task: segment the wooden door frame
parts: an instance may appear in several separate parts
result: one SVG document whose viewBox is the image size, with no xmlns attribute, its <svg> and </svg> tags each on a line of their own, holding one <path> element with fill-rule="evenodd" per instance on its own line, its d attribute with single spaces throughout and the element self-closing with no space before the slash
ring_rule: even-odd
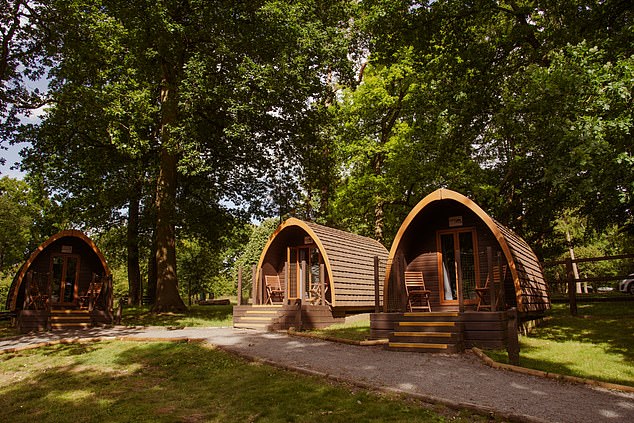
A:
<svg viewBox="0 0 634 423">
<path fill-rule="evenodd" d="M 438 260 L 439 292 L 439 300 L 441 305 L 459 305 L 459 290 L 464 296 L 463 287 L 463 282 L 459 271 L 456 275 L 456 294 L 458 298 L 451 300 L 445 300 L 444 281 L 444 277 L 443 254 L 441 244 L 441 235 L 452 234 L 454 238 L 454 252 L 456 248 L 460 249 L 458 234 L 470 232 L 472 234 L 473 244 L 475 284 L 476 288 L 480 286 L 479 257 L 479 250 L 477 234 L 477 227 L 460 227 L 458 228 L 443 229 L 436 231 L 436 244 Z M 468 299 L 464 298 L 464 304 L 476 304 L 478 299 Z"/>
<path fill-rule="evenodd" d="M 306 244 L 294 246 L 287 246 L 287 261 L 289 269 L 287 272 L 288 275 L 286 283 L 287 291 L 287 298 L 292 300 L 301 298 L 304 302 L 303 294 L 305 294 L 304 280 L 301 277 L 301 261 L 299 261 L 299 250 L 303 249 L 307 250 L 306 272 L 310 272 L 311 260 L 310 253 L 313 248 L 317 249 L 319 256 L 319 265 L 324 264 L 323 254 L 316 243 L 309 244 Z M 297 293 L 296 297 L 290 297 L 291 271 L 292 264 L 291 261 L 291 250 L 296 251 L 296 267 L 295 272 Z M 326 275 L 324 275 L 324 280 L 326 280 Z M 324 266 L 324 272 L 325 270 L 325 264 Z M 320 273 L 321 271 L 321 265 L 320 267 Z"/>
<path fill-rule="evenodd" d="M 53 261 L 55 257 L 63 257 L 62 273 L 62 277 L 60 281 L 60 291 L 59 300 L 55 305 L 68 306 L 73 305 L 77 303 L 78 295 L 79 283 L 81 264 L 81 256 L 77 254 L 61 253 L 53 253 L 50 257 L 49 271 L 50 277 L 49 285 L 51 286 L 51 290 L 52 292 L 53 276 Z M 63 302 L 66 287 L 65 287 L 68 258 L 73 258 L 77 259 L 77 264 L 73 292 L 73 298 L 72 302 Z"/>
</svg>

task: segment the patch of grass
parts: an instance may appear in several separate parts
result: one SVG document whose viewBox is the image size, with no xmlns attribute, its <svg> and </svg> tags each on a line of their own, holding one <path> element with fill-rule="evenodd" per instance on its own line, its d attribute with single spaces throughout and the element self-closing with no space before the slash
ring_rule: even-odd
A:
<svg viewBox="0 0 634 423">
<path fill-rule="evenodd" d="M 370 335 L 370 324 L 369 315 L 365 315 L 360 318 L 356 319 L 348 323 L 335 324 L 323 329 L 313 330 L 309 332 L 319 336 L 324 336 L 350 340 L 361 341 L 369 339 Z"/>
<path fill-rule="evenodd" d="M 95 344 L 61 345 L 0 356 L 0 421 L 10 421 L 15 423 L 36 421 L 75 422 L 79 421 L 140 422 L 244 422 L 251 421 L 274 422 L 348 422 L 352 421 L 375 422 L 489 422 L 487 417 L 435 407 L 432 411 L 416 401 L 377 395 L 360 389 L 327 383 L 319 379 L 245 361 L 223 352 L 208 348 L 205 344 L 167 343 L 104 342 Z"/>
<path fill-rule="evenodd" d="M 544 326 L 536 329 L 530 336 L 521 338 L 520 364 L 525 367 L 562 374 L 626 385 L 634 386 L 634 303 L 630 302 L 578 304 L 578 317 L 570 316 L 567 304 L 554 304 L 550 318 Z M 488 351 L 488 355 L 497 361 L 508 362 L 508 357 L 504 351 Z"/>
<path fill-rule="evenodd" d="M 172 326 L 205 327 L 231 326 L 233 305 L 216 305 L 210 306 L 192 305 L 187 311 L 180 313 L 173 312 L 163 313 L 155 313 L 150 311 L 149 307 L 124 307 L 122 317 L 122 324 L 129 326 Z"/>
</svg>

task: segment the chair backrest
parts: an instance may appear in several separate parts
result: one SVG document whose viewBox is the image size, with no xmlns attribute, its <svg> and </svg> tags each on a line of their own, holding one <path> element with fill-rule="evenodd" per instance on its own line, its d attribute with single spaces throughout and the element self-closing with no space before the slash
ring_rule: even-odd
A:
<svg viewBox="0 0 634 423">
<path fill-rule="evenodd" d="M 281 284 L 280 279 L 278 275 L 265 275 L 265 280 L 266 286 L 276 290 L 281 290 Z"/>
<path fill-rule="evenodd" d="M 508 266 L 504 265 L 499 266 L 495 265 L 492 270 L 493 270 L 493 280 L 495 284 L 498 284 L 503 283 L 506 277 L 507 270 Z M 490 279 L 490 275 L 487 274 L 486 280 L 485 281 L 484 288 L 488 288 L 489 287 Z"/>
<path fill-rule="evenodd" d="M 407 289 L 414 288 L 419 288 L 426 289 L 422 272 L 418 272 L 406 271 L 405 274 L 405 285 Z"/>
</svg>

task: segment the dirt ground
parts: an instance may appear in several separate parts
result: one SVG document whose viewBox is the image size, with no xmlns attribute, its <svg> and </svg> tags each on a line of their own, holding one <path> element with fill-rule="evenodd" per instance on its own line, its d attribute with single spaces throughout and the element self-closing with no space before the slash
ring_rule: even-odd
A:
<svg viewBox="0 0 634 423">
<path fill-rule="evenodd" d="M 125 337 L 153 339 L 185 338 L 205 341 L 225 350 L 253 360 L 257 360 L 290 369 L 385 392 L 403 393 L 423 401 L 493 413 L 502 418 L 513 421 L 590 423 L 601 422 L 634 422 L 634 394 L 615 391 L 579 384 L 568 383 L 486 367 L 475 355 L 469 353 L 453 355 L 398 352 L 387 351 L 380 346 L 355 346 L 301 337 L 293 337 L 283 333 L 270 333 L 228 328 L 189 328 L 170 330 L 163 328 L 115 328 L 113 329 L 89 330 L 73 333 L 52 333 L 0 340 L 0 350 L 31 345 L 58 339 L 80 337 Z"/>
</svg>

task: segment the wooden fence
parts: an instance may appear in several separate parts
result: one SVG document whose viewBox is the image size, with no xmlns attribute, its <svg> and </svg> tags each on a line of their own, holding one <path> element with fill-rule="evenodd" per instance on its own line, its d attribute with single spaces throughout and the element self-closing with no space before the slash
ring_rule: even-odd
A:
<svg viewBox="0 0 634 423">
<path fill-rule="evenodd" d="M 567 293 L 570 307 L 570 311 L 572 315 L 577 315 L 577 295 L 581 293 L 580 287 L 582 283 L 590 283 L 594 285 L 605 283 L 614 283 L 628 277 L 627 275 L 614 275 L 604 276 L 582 277 L 575 275 L 575 265 L 581 263 L 589 263 L 605 261 L 622 260 L 630 260 L 634 259 L 634 254 L 622 254 L 624 255 L 607 256 L 591 258 L 578 258 L 574 259 L 568 258 L 564 260 L 548 262 L 541 262 L 544 268 L 556 266 L 565 266 L 565 277 L 559 280 L 549 281 L 551 292 Z"/>
</svg>

